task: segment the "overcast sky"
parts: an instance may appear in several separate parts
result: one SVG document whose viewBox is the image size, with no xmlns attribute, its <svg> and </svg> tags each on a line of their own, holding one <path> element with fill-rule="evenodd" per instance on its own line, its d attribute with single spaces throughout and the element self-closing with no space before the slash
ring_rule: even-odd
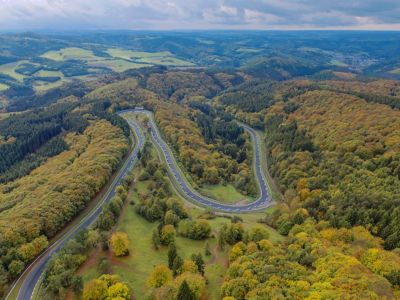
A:
<svg viewBox="0 0 400 300">
<path fill-rule="evenodd" d="M 33 30 L 37 29 L 64 30 L 82 29 L 86 30 L 99 29 L 153 29 L 157 30 L 162 29 L 281 29 L 389 29 L 400 30 L 400 0 L 0 0 L 0 30 Z"/>
</svg>

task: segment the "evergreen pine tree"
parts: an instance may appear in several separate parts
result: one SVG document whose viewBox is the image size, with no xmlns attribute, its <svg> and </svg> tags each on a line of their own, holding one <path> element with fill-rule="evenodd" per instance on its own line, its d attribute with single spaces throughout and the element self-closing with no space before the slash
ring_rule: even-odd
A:
<svg viewBox="0 0 400 300">
<path fill-rule="evenodd" d="M 191 258 L 193 262 L 195 262 L 196 265 L 200 274 L 203 275 L 204 275 L 204 272 L 205 264 L 202 256 L 200 252 L 199 254 L 192 254 Z"/>
<path fill-rule="evenodd" d="M 153 232 L 152 237 L 152 241 L 155 249 L 157 250 L 159 249 L 160 241 L 159 233 L 157 229 L 156 228 Z"/>
<path fill-rule="evenodd" d="M 196 299 L 194 294 L 191 290 L 189 286 L 186 281 L 185 279 L 180 286 L 178 291 L 177 300 L 194 300 Z"/>
<path fill-rule="evenodd" d="M 171 243 L 169 244 L 168 255 L 168 265 L 171 270 L 173 266 L 173 263 L 177 255 L 177 251 L 176 248 L 175 243 Z"/>
<path fill-rule="evenodd" d="M 211 254 L 210 246 L 208 242 L 208 240 L 205 245 L 205 254 L 206 256 L 210 256 Z"/>
<path fill-rule="evenodd" d="M 174 276 L 178 275 L 178 272 L 179 274 L 181 268 L 182 268 L 184 262 L 182 258 L 178 255 L 177 255 L 174 260 L 172 267 L 173 274 Z"/>
</svg>

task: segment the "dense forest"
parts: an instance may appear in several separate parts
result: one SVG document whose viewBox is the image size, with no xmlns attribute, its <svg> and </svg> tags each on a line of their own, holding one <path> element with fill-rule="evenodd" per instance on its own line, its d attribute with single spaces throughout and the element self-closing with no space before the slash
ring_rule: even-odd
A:
<svg viewBox="0 0 400 300">
<path fill-rule="evenodd" d="M 9 160 L 4 156 L 2 179 L 3 183 L 0 187 L 0 247 L 1 259 L 0 274 L 2 287 L 1 292 L 5 292 L 6 283 L 16 278 L 28 263 L 47 247 L 49 240 L 82 210 L 108 180 L 128 149 L 127 128 L 125 123 L 116 116 L 104 111 L 103 102 L 82 106 L 73 103 L 57 104 L 46 109 L 15 115 L 0 122 L 8 139 L 0 148 L 5 153 L 15 152 L 14 160 Z M 121 125 L 121 128 L 111 125 Z"/>
</svg>

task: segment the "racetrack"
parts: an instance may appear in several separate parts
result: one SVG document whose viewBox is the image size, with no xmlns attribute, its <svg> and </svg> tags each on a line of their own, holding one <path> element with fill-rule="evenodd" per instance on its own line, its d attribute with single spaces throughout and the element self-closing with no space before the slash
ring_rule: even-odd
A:
<svg viewBox="0 0 400 300">
<path fill-rule="evenodd" d="M 149 123 L 151 130 L 151 136 L 154 143 L 161 151 L 168 166 L 169 171 L 176 182 L 184 198 L 202 206 L 225 212 L 236 212 L 234 213 L 246 212 L 264 209 L 272 204 L 271 198 L 266 179 L 262 168 L 260 143 L 259 138 L 254 129 L 244 124 L 239 124 L 248 132 L 251 137 L 254 151 L 254 170 L 259 191 L 259 195 L 257 199 L 251 203 L 243 205 L 228 205 L 220 203 L 210 198 L 204 196 L 197 192 L 190 185 L 184 176 L 178 165 L 170 148 L 161 136 L 151 112 L 143 109 L 132 109 L 128 110 L 120 111 L 120 115 L 124 117 L 127 113 L 142 114 L 146 115 L 149 119 Z"/>
<path fill-rule="evenodd" d="M 266 179 L 262 168 L 260 143 L 259 138 L 254 130 L 246 125 L 240 123 L 250 135 L 253 144 L 254 154 L 254 169 L 259 191 L 259 196 L 254 202 L 244 205 L 228 205 L 219 203 L 212 199 L 204 196 L 195 191 L 187 181 L 179 167 L 170 148 L 161 136 L 156 125 L 151 112 L 143 109 L 133 109 L 121 111 L 118 114 L 124 117 L 127 113 L 144 114 L 148 116 L 152 141 L 157 147 L 159 151 L 163 155 L 173 179 L 179 188 L 180 192 L 185 199 L 202 206 L 225 212 L 237 213 L 254 211 L 266 208 L 271 205 L 271 199 Z M 80 231 L 91 226 L 100 214 L 104 205 L 108 203 L 115 194 L 117 186 L 121 184 L 123 179 L 136 163 L 139 151 L 143 147 L 145 138 L 140 128 L 138 123 L 126 117 L 126 119 L 130 126 L 136 137 L 136 143 L 128 158 L 116 176 L 102 199 L 91 212 L 84 216 L 78 224 L 69 229 L 37 258 L 25 271 L 16 282 L 8 295 L 5 299 L 12 299 L 23 300 L 32 299 L 36 288 L 38 288 L 41 278 L 45 270 L 46 265 L 52 256 L 56 253 L 71 239 Z M 11 296 L 14 289 L 18 289 L 18 294 L 16 298 Z"/>
<path fill-rule="evenodd" d="M 16 298 L 18 300 L 24 300 L 31 299 L 45 269 L 46 265 L 52 256 L 56 253 L 72 238 L 83 229 L 90 227 L 101 213 L 103 206 L 109 202 L 116 193 L 116 188 L 121 184 L 123 179 L 134 166 L 137 160 L 138 153 L 144 144 L 144 138 L 143 134 L 138 126 L 132 122 L 128 122 L 132 129 L 136 137 L 136 142 L 134 147 L 124 164 L 111 184 L 103 197 L 93 210 L 83 217 L 79 223 L 67 231 L 61 238 L 56 241 L 39 256 L 25 271 L 16 282 L 7 296 L 6 299 L 15 299 L 15 297 L 11 296 L 14 289 L 19 288 L 18 294 Z"/>
</svg>

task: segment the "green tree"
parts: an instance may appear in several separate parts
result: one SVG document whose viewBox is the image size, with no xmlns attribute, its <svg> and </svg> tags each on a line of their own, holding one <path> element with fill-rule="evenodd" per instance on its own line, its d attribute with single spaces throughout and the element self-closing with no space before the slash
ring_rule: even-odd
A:
<svg viewBox="0 0 400 300">
<path fill-rule="evenodd" d="M 204 249 L 205 256 L 210 256 L 212 254 L 210 248 L 209 242 L 207 241 L 206 240 L 205 247 L 205 251 Z"/>
<path fill-rule="evenodd" d="M 147 283 L 149 287 L 158 288 L 163 286 L 172 280 L 173 277 L 172 272 L 167 266 L 163 265 L 159 265 L 155 267 L 150 275 L 147 280 Z"/>
<path fill-rule="evenodd" d="M 196 298 L 194 294 L 191 290 L 185 279 L 180 286 L 178 291 L 177 300 L 196 300 Z"/>
<path fill-rule="evenodd" d="M 172 267 L 173 274 L 174 276 L 178 275 L 181 271 L 182 267 L 184 263 L 183 259 L 178 255 L 177 255 L 174 260 Z"/>
<path fill-rule="evenodd" d="M 162 228 L 160 240 L 163 245 L 168 245 L 174 241 L 176 233 L 176 231 L 173 225 L 166 225 Z"/>
<path fill-rule="evenodd" d="M 203 257 L 201 253 L 196 254 L 192 254 L 191 258 L 195 263 L 197 267 L 200 274 L 203 275 L 204 275 L 205 265 Z"/>
<path fill-rule="evenodd" d="M 127 234 L 123 232 L 115 232 L 111 237 L 110 242 L 111 248 L 115 256 L 119 257 L 129 255 L 129 239 Z"/>
<path fill-rule="evenodd" d="M 154 229 L 152 235 L 152 240 L 154 248 L 157 250 L 159 249 L 160 242 L 160 238 L 159 233 L 157 229 Z"/>
<path fill-rule="evenodd" d="M 170 243 L 168 249 L 168 265 L 170 269 L 172 269 L 174 261 L 177 256 L 177 250 L 175 244 L 176 243 Z"/>
</svg>

